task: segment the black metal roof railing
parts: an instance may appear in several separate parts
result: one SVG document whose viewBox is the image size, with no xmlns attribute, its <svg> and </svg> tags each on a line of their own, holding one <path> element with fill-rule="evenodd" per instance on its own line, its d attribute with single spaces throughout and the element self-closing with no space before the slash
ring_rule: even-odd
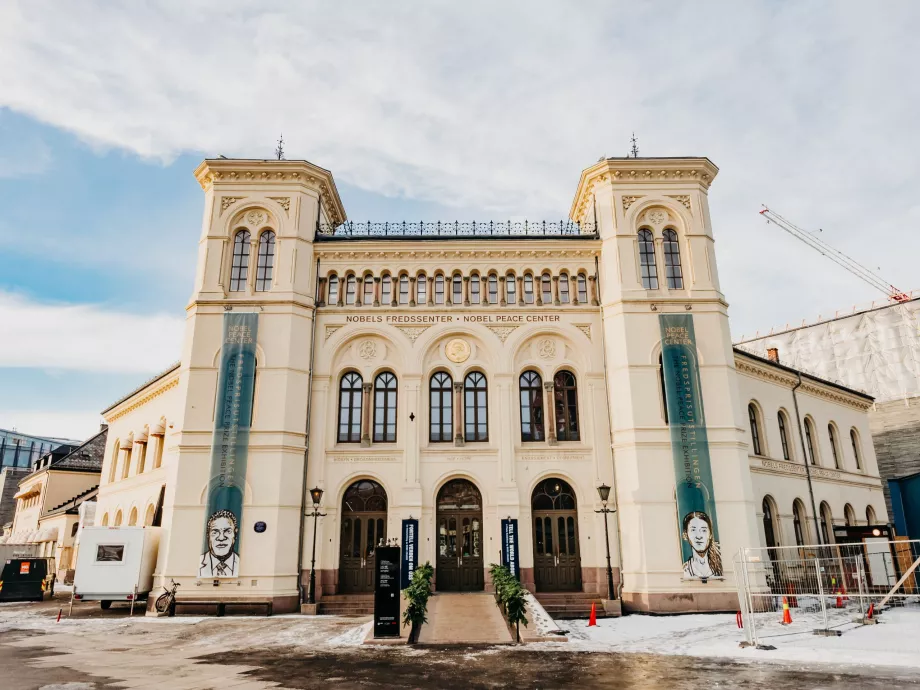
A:
<svg viewBox="0 0 920 690">
<path fill-rule="evenodd" d="M 592 239 L 598 237 L 593 223 L 577 223 L 573 221 L 520 221 L 450 222 L 437 221 L 425 222 L 359 222 L 347 221 L 339 225 L 319 223 L 317 235 L 317 240 L 364 239 L 405 239 L 409 240 L 455 238 L 521 238 L 542 239 L 577 238 Z"/>
</svg>

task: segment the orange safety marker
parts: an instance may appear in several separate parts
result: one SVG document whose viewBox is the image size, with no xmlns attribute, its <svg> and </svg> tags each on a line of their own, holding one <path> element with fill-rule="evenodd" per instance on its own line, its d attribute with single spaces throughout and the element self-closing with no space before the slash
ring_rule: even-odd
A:
<svg viewBox="0 0 920 690">
<path fill-rule="evenodd" d="M 589 620 L 588 626 L 597 626 L 596 613 L 596 603 L 592 603 Z"/>
<path fill-rule="evenodd" d="M 737 610 L 736 615 L 736 622 L 737 626 L 739 629 L 743 629 L 743 619 L 742 612 Z"/>
<path fill-rule="evenodd" d="M 873 618 L 874 610 L 874 602 L 871 602 L 869 608 L 867 612 L 867 619 L 871 619 Z"/>
<path fill-rule="evenodd" d="M 780 624 L 787 625 L 792 624 L 792 620 L 788 602 L 787 598 L 783 596 L 783 618 Z"/>
</svg>

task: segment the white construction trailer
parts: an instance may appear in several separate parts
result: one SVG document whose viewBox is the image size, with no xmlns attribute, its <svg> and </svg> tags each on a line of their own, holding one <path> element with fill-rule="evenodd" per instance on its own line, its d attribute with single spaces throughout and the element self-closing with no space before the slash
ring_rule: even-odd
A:
<svg viewBox="0 0 920 690">
<path fill-rule="evenodd" d="M 99 601 L 102 609 L 108 609 L 113 601 L 131 602 L 132 610 L 137 599 L 145 599 L 152 589 L 161 531 L 160 527 L 85 527 L 82 531 L 75 574 L 71 607 L 74 601 Z"/>
</svg>

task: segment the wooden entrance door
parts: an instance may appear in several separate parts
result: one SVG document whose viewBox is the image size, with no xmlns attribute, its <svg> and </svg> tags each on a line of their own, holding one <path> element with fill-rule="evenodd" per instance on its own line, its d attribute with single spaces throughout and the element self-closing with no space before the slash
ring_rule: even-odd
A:
<svg viewBox="0 0 920 690">
<path fill-rule="evenodd" d="M 439 591 L 483 591 L 484 585 L 481 494 L 471 482 L 457 479 L 449 481 L 439 492 L 437 506 L 438 551 L 436 577 L 436 586 Z"/>
<path fill-rule="evenodd" d="M 342 593 L 361 593 L 374 591 L 375 548 L 386 543 L 387 508 L 386 493 L 380 485 L 373 481 L 363 480 L 354 484 L 347 490 L 343 499 L 340 545 L 339 584 L 337 592 Z"/>
<path fill-rule="evenodd" d="M 535 488 L 532 499 L 532 506 L 535 582 L 538 591 L 580 591 L 582 585 L 577 513 L 574 492 L 566 482 L 556 479 L 546 479 Z"/>
</svg>

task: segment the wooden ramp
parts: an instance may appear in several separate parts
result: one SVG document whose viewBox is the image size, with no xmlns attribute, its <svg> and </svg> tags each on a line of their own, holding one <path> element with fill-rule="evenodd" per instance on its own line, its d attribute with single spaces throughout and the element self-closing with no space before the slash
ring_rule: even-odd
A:
<svg viewBox="0 0 920 690">
<path fill-rule="evenodd" d="M 489 593 L 478 592 L 474 593 L 436 593 L 428 601 L 428 623 L 422 626 L 418 642 L 422 644 L 440 645 L 467 644 L 513 644 L 513 639 L 493 595 Z"/>
</svg>

